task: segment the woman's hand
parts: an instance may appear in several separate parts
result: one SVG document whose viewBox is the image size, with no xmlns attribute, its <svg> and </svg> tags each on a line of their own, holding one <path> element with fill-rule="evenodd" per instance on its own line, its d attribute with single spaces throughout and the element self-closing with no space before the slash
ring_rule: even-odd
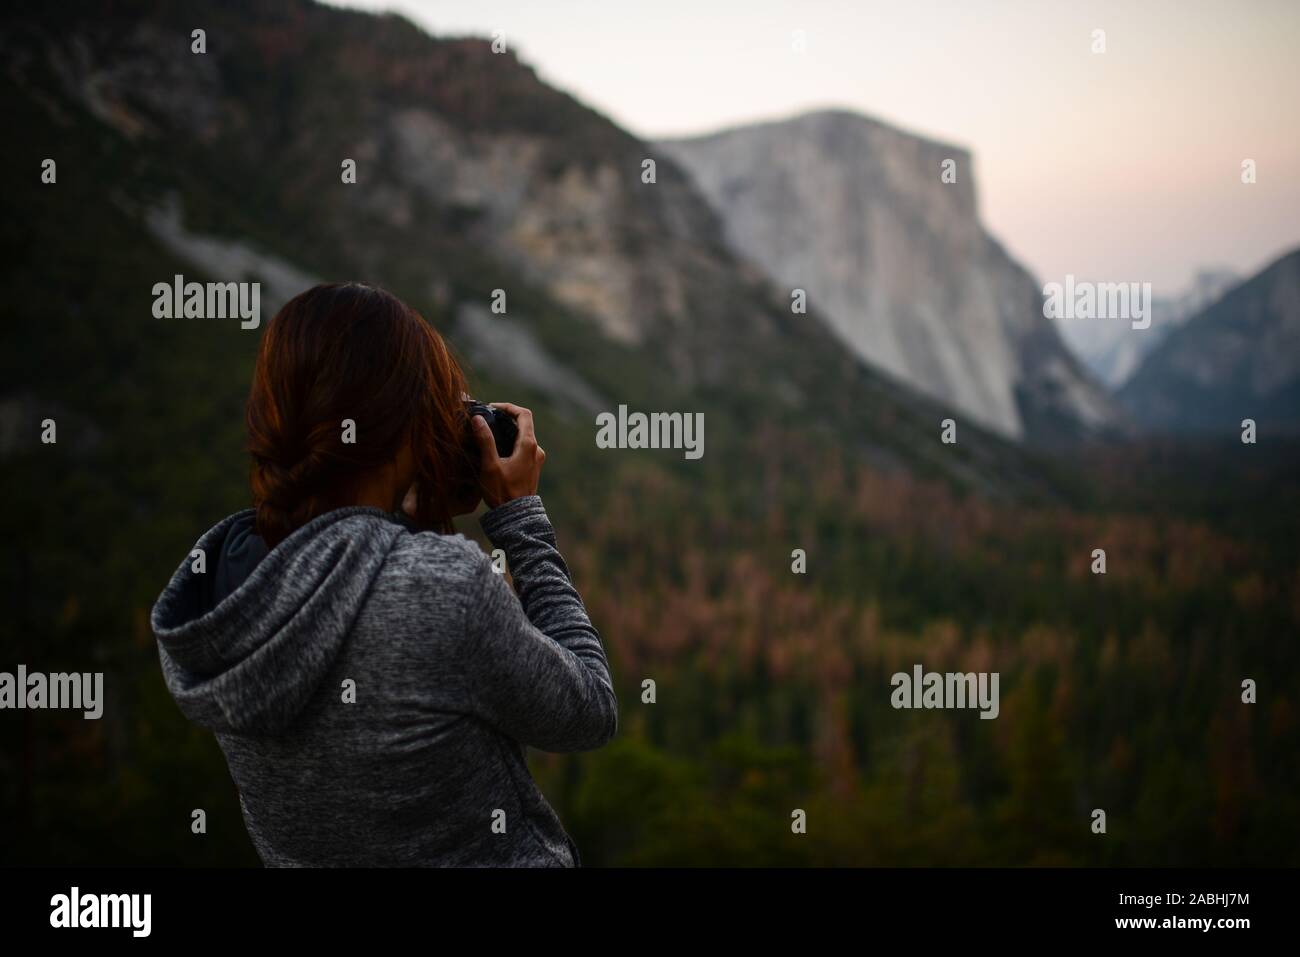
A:
<svg viewBox="0 0 1300 957">
<path fill-rule="evenodd" d="M 531 410 L 508 403 L 489 403 L 494 407 L 512 416 L 518 429 L 518 436 L 510 456 L 502 459 L 497 454 L 494 437 L 487 423 L 479 415 L 472 418 L 472 428 L 481 456 L 479 480 L 483 500 L 491 509 L 508 501 L 537 493 L 541 469 L 547 454 L 537 443 Z"/>
</svg>

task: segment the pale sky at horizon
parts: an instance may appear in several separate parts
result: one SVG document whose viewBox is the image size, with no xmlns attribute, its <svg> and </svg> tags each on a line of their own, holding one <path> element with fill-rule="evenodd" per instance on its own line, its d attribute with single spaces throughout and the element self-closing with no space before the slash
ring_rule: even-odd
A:
<svg viewBox="0 0 1300 957">
<path fill-rule="evenodd" d="M 984 225 L 1042 282 L 1078 279 L 1151 282 L 1157 295 L 1180 291 L 1199 267 L 1228 266 L 1247 276 L 1300 244 L 1300 3 L 1287 0 L 1207 0 L 1073 3 L 934 0 L 913 3 L 664 1 L 652 6 L 589 0 L 348 0 L 334 5 L 401 12 L 435 36 L 504 33 L 509 46 L 542 77 L 644 139 L 701 133 L 826 107 L 846 108 L 971 151 Z M 1258 183 L 1241 184 L 1241 161 L 1256 160 Z M 1106 32 L 1106 53 L 1091 53 L 1093 29 Z M 806 53 L 793 51 L 794 31 L 805 31 Z"/>
</svg>

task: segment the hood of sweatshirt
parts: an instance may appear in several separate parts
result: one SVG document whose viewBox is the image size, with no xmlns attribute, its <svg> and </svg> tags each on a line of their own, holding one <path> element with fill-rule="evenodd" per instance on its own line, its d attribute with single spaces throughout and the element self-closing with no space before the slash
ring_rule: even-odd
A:
<svg viewBox="0 0 1300 957">
<path fill-rule="evenodd" d="M 202 552 L 202 562 L 193 552 L 185 557 L 152 610 L 151 622 L 168 688 L 187 718 L 213 731 L 255 735 L 273 734 L 288 726 L 298 716 L 334 663 L 393 545 L 406 529 L 380 508 L 359 506 L 339 509 L 318 517 L 269 550 L 253 532 L 253 509 L 231 515 L 206 532 L 194 546 Z"/>
</svg>

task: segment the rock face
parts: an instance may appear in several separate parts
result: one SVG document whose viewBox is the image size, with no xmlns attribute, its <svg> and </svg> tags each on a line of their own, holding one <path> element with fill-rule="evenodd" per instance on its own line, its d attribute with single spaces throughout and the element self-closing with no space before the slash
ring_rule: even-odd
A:
<svg viewBox="0 0 1300 957">
<path fill-rule="evenodd" d="M 1151 306 L 1151 325 L 1145 329 L 1134 329 L 1129 322 L 1102 322 L 1084 318 L 1058 319 L 1057 323 L 1066 342 L 1090 371 L 1111 388 L 1116 389 L 1126 383 L 1145 358 L 1161 344 L 1172 331 L 1209 306 L 1241 281 L 1241 277 L 1229 268 L 1198 269 L 1189 287 L 1173 296 L 1155 298 Z"/>
<path fill-rule="evenodd" d="M 1166 340 L 1148 357 L 1121 392 L 1121 398 L 1135 418 L 1152 428 L 1173 431 L 1210 431 L 1237 436 L 1243 419 L 1254 418 L 1260 432 L 1300 432 L 1300 249 L 1281 258 L 1170 333 Z"/>
<path fill-rule="evenodd" d="M 786 287 L 806 289 L 810 305 L 827 317 L 839 338 L 858 356 L 959 412 L 1008 437 L 1047 437 L 1103 429 L 1118 421 L 1117 409 L 1065 349 L 1054 326 L 1042 314 L 1041 286 L 985 232 L 978 218 L 970 155 L 964 150 L 913 136 L 851 112 L 829 111 L 657 145 L 684 166 L 721 215 L 730 244 Z M 946 160 L 953 160 L 956 182 L 940 181 Z"/>
<path fill-rule="evenodd" d="M 178 271 L 197 280 L 259 279 L 277 299 L 322 279 L 359 279 L 385 285 L 430 318 L 495 386 L 566 413 L 570 448 L 591 448 L 591 413 L 611 407 L 709 412 L 712 456 L 737 470 L 755 446 L 778 462 L 790 437 L 880 465 L 944 478 L 989 496 L 1053 495 L 1055 486 L 1033 453 L 1002 436 L 1077 428 L 1087 396 L 1048 321 L 1030 322 L 1013 350 L 997 334 L 1001 323 L 1041 314 L 1038 289 L 1024 272 L 971 265 L 1006 258 L 977 227 L 967 186 L 943 194 L 907 171 L 917 160 L 900 153 L 878 175 L 883 203 L 900 203 L 875 229 L 873 268 L 896 275 L 891 304 L 914 294 L 926 325 L 903 330 L 927 345 L 935 378 L 962 372 L 974 354 L 944 331 L 943 310 L 966 310 L 960 295 L 983 297 L 970 323 L 985 323 L 994 358 L 956 377 L 998 416 L 964 419 L 960 448 L 940 443 L 941 419 L 956 410 L 865 361 L 836 334 L 830 298 L 814 284 L 808 315 L 792 315 L 788 296 L 762 267 L 736 254 L 714 205 L 680 164 L 542 80 L 513 54 L 495 55 L 487 39 L 431 37 L 407 21 L 294 0 L 141 0 L 131 7 L 26 8 L 0 32 L 0 82 L 14 107 L 11 129 L 17 142 L 60 141 L 62 155 L 87 157 L 95 176 L 69 176 L 61 158 L 59 188 L 0 201 L 9 222 L 36 216 L 57 237 L 112 235 L 116 264 L 97 279 L 123 288 L 110 319 L 94 285 L 62 281 L 74 268 L 53 257 L 34 266 L 33 285 L 58 290 L 51 314 L 95 317 L 59 327 L 66 341 L 97 340 L 101 326 L 134 332 L 152 319 L 144 291 Z M 944 276 L 954 249 L 960 250 L 961 292 L 934 296 L 927 288 Z M 221 382 L 246 375 L 246 346 L 231 339 Z M 30 339 L 48 334 L 49 325 L 30 315 L 10 327 Z M 190 54 L 188 37 L 201 22 L 212 44 L 207 55 Z M 150 335 L 198 335 L 193 326 L 150 327 Z M 643 175 L 645 159 L 657 160 L 652 183 Z M 995 432 L 977 428 L 987 420 L 1007 423 Z M 904 336 L 899 356 L 919 350 Z M 485 310 L 504 294 L 506 310 Z"/>
</svg>

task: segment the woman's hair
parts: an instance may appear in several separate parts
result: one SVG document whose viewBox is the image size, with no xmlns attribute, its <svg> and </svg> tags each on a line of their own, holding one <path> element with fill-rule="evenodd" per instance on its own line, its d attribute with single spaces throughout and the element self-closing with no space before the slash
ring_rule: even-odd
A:
<svg viewBox="0 0 1300 957">
<path fill-rule="evenodd" d="M 412 445 L 419 505 L 415 520 L 422 527 L 451 531 L 451 502 L 465 489 L 468 459 L 462 443 L 469 420 L 463 405 L 464 375 L 439 334 L 414 311 L 390 293 L 361 283 L 319 285 L 294 297 L 272 318 L 261 340 L 246 414 L 257 532 L 271 548 L 313 518 L 354 501 L 363 476 L 394 461 L 407 442 Z M 344 420 L 355 422 L 354 441 L 344 442 Z"/>
</svg>

